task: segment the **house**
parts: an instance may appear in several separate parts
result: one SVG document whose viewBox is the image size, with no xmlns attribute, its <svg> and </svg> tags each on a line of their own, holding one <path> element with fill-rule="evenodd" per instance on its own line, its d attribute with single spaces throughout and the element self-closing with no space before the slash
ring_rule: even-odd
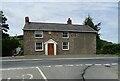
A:
<svg viewBox="0 0 120 81">
<path fill-rule="evenodd" d="M 97 32 L 89 26 L 81 25 L 72 24 L 72 21 L 69 17 L 66 24 L 54 23 L 49 23 L 35 22 L 31 22 L 29 21 L 29 17 L 25 17 L 25 24 L 23 29 L 24 35 L 24 54 L 27 55 L 64 55 L 81 54 L 96 54 L 96 36 Z"/>
</svg>

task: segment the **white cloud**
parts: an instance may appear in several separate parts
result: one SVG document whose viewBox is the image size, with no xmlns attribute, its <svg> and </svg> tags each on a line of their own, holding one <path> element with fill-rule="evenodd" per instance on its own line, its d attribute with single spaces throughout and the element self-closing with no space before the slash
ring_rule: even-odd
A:
<svg viewBox="0 0 120 81">
<path fill-rule="evenodd" d="M 103 2 L 90 3 L 86 2 L 72 2 L 50 3 L 38 2 L 33 3 L 29 2 L 28 3 L 24 2 L 18 2 L 20 3 L 12 2 L 4 2 L 2 7 L 4 12 L 8 19 L 8 24 L 10 25 L 10 29 L 12 29 L 8 32 L 12 35 L 18 34 L 22 34 L 22 30 L 24 23 L 24 18 L 25 16 L 29 16 L 31 21 L 48 22 L 66 23 L 67 18 L 70 17 L 72 18 L 73 22 L 73 23 L 78 24 L 82 24 L 84 19 L 85 19 L 88 14 L 90 14 L 92 16 L 95 23 L 102 22 L 101 28 L 102 28 L 100 32 L 101 32 L 101 37 L 109 41 L 117 42 L 117 26 L 117 15 L 118 17 L 117 10 L 118 8 L 117 3 L 115 3 L 107 2 L 109 3 Z"/>
<path fill-rule="evenodd" d="M 3 0 L 3 2 L 118 2 L 120 0 Z"/>
</svg>

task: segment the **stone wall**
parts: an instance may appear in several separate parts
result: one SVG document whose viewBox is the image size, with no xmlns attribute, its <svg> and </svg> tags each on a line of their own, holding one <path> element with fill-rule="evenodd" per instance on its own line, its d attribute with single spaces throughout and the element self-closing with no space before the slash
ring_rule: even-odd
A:
<svg viewBox="0 0 120 81">
<path fill-rule="evenodd" d="M 57 55 L 63 54 L 61 55 L 76 54 L 95 54 L 96 52 L 96 34 L 94 33 L 83 33 L 69 32 L 69 38 L 62 38 L 62 32 L 51 32 L 51 35 L 46 31 L 43 32 L 43 38 L 35 38 L 34 35 L 34 31 L 24 31 L 24 54 L 27 55 L 44 55 L 45 53 L 45 44 L 44 47 L 43 51 L 35 51 L 35 42 L 42 42 L 44 43 L 50 39 L 52 39 L 56 42 L 58 43 L 57 46 Z M 62 42 L 69 42 L 70 48 L 69 46 L 69 50 L 62 50 Z"/>
</svg>

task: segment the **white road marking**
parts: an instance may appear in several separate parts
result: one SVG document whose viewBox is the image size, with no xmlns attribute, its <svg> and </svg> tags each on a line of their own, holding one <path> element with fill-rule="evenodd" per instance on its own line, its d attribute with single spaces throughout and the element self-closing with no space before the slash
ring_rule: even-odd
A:
<svg viewBox="0 0 120 81">
<path fill-rule="evenodd" d="M 112 63 L 112 65 L 118 65 L 118 63 Z"/>
<path fill-rule="evenodd" d="M 102 64 L 105 65 L 110 66 L 110 64 Z"/>
<path fill-rule="evenodd" d="M 42 76 L 45 81 L 48 81 L 46 77 L 42 71 L 39 67 L 36 67 Z"/>
<path fill-rule="evenodd" d="M 9 78 L 11 77 L 7 78 L 7 81 L 10 81 L 11 78 Z"/>
<path fill-rule="evenodd" d="M 95 64 L 95 66 L 101 66 L 103 64 Z"/>
<path fill-rule="evenodd" d="M 75 66 L 71 64 L 67 65 L 64 66 Z"/>
<path fill-rule="evenodd" d="M 31 61 L 29 60 L 33 61 L 42 60 L 44 59 L 16 59 L 12 60 L 0 60 L 3 61 Z"/>
<path fill-rule="evenodd" d="M 42 66 L 45 67 L 52 67 L 50 65 L 48 66 Z"/>
<path fill-rule="evenodd" d="M 28 79 L 33 79 L 33 75 L 31 74 L 27 74 L 26 75 L 31 77 Z M 24 76 L 25 76 L 25 75 L 24 74 Z"/>
<path fill-rule="evenodd" d="M 23 77 L 26 75 L 22 75 L 23 79 L 22 77 L 23 81 L 24 81 L 25 78 Z"/>
<path fill-rule="evenodd" d="M 63 65 L 55 65 L 55 67 L 63 67 Z"/>
<path fill-rule="evenodd" d="M 86 66 L 90 66 L 94 64 L 85 64 Z"/>
<path fill-rule="evenodd" d="M 74 66 L 83 66 L 83 64 L 77 64 Z"/>
<path fill-rule="evenodd" d="M 20 67 L 18 68 L 13 68 L 1 69 L 0 70 L 16 70 L 27 69 L 32 69 L 37 67 L 22 67 L 24 68 Z"/>
</svg>

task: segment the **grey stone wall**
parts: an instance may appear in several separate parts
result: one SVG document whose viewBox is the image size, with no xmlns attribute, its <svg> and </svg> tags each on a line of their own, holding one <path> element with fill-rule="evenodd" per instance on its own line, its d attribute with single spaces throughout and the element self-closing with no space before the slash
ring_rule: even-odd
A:
<svg viewBox="0 0 120 81">
<path fill-rule="evenodd" d="M 50 36 L 47 31 L 44 31 L 43 34 L 43 38 L 35 38 L 34 35 L 34 31 L 24 31 L 24 54 L 27 55 L 44 55 L 45 53 L 45 47 L 44 45 L 44 50 L 42 51 L 38 51 L 40 52 L 35 51 L 35 42 L 43 42 L 43 43 L 47 41 L 52 38 L 52 39 L 58 43 L 57 46 L 57 55 L 63 54 L 61 55 L 76 54 L 95 54 L 96 52 L 96 34 L 94 33 L 81 33 L 69 32 L 69 38 L 62 38 L 62 32 L 52 32 Z M 69 46 L 69 50 L 62 50 L 62 42 L 69 42 L 70 48 Z"/>
</svg>

